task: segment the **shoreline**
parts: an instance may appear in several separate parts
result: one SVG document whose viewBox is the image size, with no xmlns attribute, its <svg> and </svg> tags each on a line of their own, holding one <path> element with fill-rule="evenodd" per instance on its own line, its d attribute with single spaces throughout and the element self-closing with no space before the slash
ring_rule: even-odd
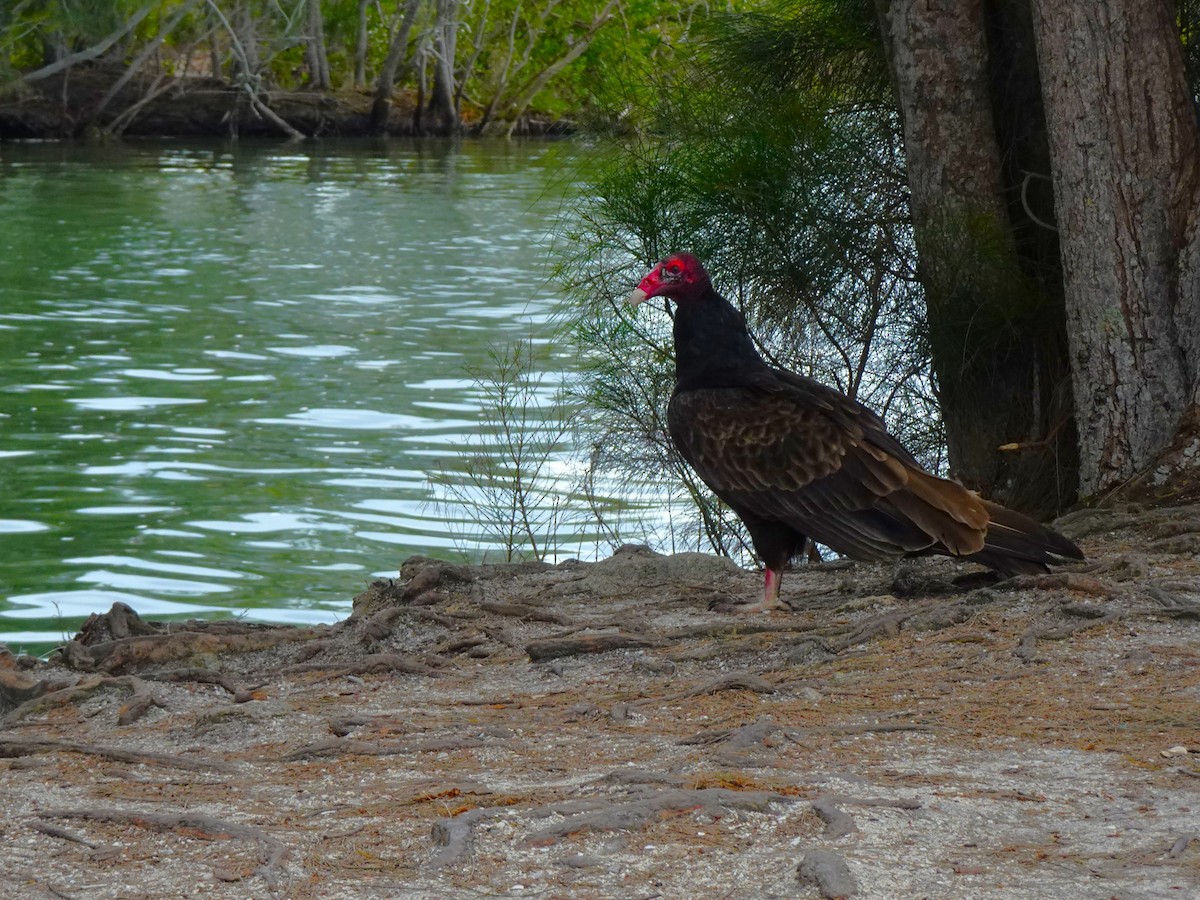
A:
<svg viewBox="0 0 1200 900">
<path fill-rule="evenodd" d="M 473 127 L 474 110 L 464 110 L 460 130 L 440 130 L 416 116 L 415 98 L 404 92 L 394 94 L 386 128 L 380 129 L 371 124 L 372 95 L 367 90 L 302 91 L 263 91 L 253 96 L 219 80 L 195 78 L 179 81 L 157 95 L 144 97 L 128 85 L 105 105 L 104 98 L 111 79 L 101 70 L 67 73 L 29 86 L 16 86 L 0 96 L 0 142 L 23 140 L 117 140 L 123 137 L 154 138 L 272 138 L 299 140 L 339 137 L 562 137 L 578 133 L 577 123 L 572 118 L 552 118 L 531 112 L 512 122 L 492 122 L 482 134 Z"/>
</svg>

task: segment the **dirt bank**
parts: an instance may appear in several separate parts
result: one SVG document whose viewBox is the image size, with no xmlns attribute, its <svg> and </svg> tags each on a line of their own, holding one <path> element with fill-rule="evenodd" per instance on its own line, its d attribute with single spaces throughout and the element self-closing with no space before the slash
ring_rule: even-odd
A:
<svg viewBox="0 0 1200 900">
<path fill-rule="evenodd" d="M 950 582 L 968 569 L 940 559 L 893 567 L 834 564 L 803 568 L 784 579 L 792 613 L 746 618 L 708 610 L 711 603 L 758 592 L 758 578 L 718 559 L 626 548 L 599 564 L 465 568 L 414 558 L 394 582 L 378 582 L 357 598 L 353 619 L 328 629 L 150 625 L 120 609 L 95 619 L 52 665 L 8 657 L 0 674 L 0 749 L 5 815 L 0 821 L 0 896 L 183 897 L 543 896 L 548 897 L 792 897 L 1155 898 L 1196 896 L 1200 864 L 1200 507 L 1075 515 L 1062 523 L 1091 559 L 1056 575 L 967 588 Z"/>
<path fill-rule="evenodd" d="M 134 81 L 105 104 L 104 97 L 122 71 L 82 66 L 32 84 L 0 93 L 0 140 L 128 137 L 295 137 L 342 137 L 379 136 L 382 132 L 370 123 L 371 97 L 367 91 L 260 91 L 253 102 L 247 93 L 221 80 L 193 77 L 153 86 Z M 397 91 L 384 134 L 390 136 L 428 135 L 432 123 L 415 116 L 415 96 Z M 573 122 L 530 114 L 522 117 L 512 130 L 514 135 L 555 136 L 572 132 Z M 464 133 L 472 133 L 472 110 L 464 110 Z M 508 132 L 509 123 L 495 123 L 501 134 Z"/>
</svg>

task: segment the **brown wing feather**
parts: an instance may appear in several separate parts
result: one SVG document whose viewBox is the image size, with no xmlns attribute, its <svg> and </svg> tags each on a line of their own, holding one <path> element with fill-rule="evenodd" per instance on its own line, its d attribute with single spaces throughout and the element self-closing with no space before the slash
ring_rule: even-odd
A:
<svg viewBox="0 0 1200 900">
<path fill-rule="evenodd" d="M 980 498 L 959 485 L 924 472 L 901 447 L 901 456 L 891 451 L 898 446 L 875 415 L 834 392 L 813 396 L 786 383 L 782 389 L 718 388 L 679 392 L 672 399 L 667 420 L 677 446 L 702 479 L 743 518 L 778 520 L 844 553 L 867 558 L 881 558 L 930 549 L 965 556 L 983 550 L 989 515 Z"/>
</svg>

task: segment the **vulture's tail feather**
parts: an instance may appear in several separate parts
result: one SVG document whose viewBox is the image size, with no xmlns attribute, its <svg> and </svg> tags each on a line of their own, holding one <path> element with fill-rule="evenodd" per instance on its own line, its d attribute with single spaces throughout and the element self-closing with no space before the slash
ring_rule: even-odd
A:
<svg viewBox="0 0 1200 900">
<path fill-rule="evenodd" d="M 985 500 L 984 504 L 990 517 L 983 549 L 966 557 L 1007 575 L 1038 574 L 1049 571 L 1049 566 L 1060 563 L 1065 559 L 1084 559 L 1084 554 L 1076 544 L 1060 534 L 1028 517 L 999 505 Z"/>
</svg>

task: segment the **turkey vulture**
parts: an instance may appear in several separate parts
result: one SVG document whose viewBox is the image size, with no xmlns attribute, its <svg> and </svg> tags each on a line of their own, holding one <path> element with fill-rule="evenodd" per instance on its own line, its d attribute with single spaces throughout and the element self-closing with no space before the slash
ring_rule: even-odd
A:
<svg viewBox="0 0 1200 900">
<path fill-rule="evenodd" d="M 707 272 L 693 254 L 675 253 L 651 270 L 627 299 L 633 306 L 658 295 L 676 302 L 673 330 L 676 355 L 676 384 L 668 409 L 668 427 L 676 447 L 704 482 L 742 519 L 765 566 L 764 599 L 744 609 L 755 612 L 784 607 L 778 596 L 782 570 L 810 539 L 859 560 L 879 560 L 914 555 L 939 554 L 972 560 L 1006 575 L 1047 572 L 1050 564 L 1084 557 L 1075 543 L 1023 515 L 986 500 L 957 483 L 928 473 L 888 431 L 880 417 L 859 403 L 814 380 L 767 364 L 754 347 L 742 314 L 713 289 Z"/>
</svg>

